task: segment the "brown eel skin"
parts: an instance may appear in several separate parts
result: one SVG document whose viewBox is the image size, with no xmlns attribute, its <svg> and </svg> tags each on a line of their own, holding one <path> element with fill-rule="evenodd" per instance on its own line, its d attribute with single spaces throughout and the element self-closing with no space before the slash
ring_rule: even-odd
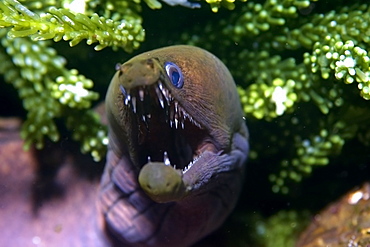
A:
<svg viewBox="0 0 370 247">
<path fill-rule="evenodd" d="M 99 186 L 96 180 L 81 180 L 75 175 L 73 163 L 84 162 L 66 157 L 63 166 L 52 175 L 53 185 L 58 184 L 52 194 L 58 194 L 51 198 L 35 200 L 35 188 L 40 162 L 30 154 L 19 149 L 11 150 L 14 156 L 4 155 L 0 171 L 0 246 L 104 246 L 190 246 L 219 227 L 235 206 L 242 184 L 245 163 L 249 150 L 248 135 L 235 84 L 228 70 L 220 60 L 205 50 L 189 46 L 172 46 L 143 53 L 118 66 L 106 95 L 106 111 L 109 129 L 109 146 L 103 175 Z M 60 160 L 64 155 L 58 152 L 41 152 L 43 167 L 54 166 L 54 160 Z M 29 161 L 26 167 L 18 167 L 26 162 Z M 54 155 L 49 160 L 48 155 Z"/>
</svg>

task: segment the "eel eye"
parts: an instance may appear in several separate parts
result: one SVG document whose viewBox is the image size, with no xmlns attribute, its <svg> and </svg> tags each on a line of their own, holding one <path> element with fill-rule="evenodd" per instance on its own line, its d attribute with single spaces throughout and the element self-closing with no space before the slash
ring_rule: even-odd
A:
<svg viewBox="0 0 370 247">
<path fill-rule="evenodd" d="M 184 83 L 183 76 L 180 68 L 175 64 L 171 62 L 166 62 L 165 64 L 165 68 L 166 72 L 172 83 L 176 88 L 182 88 Z"/>
</svg>

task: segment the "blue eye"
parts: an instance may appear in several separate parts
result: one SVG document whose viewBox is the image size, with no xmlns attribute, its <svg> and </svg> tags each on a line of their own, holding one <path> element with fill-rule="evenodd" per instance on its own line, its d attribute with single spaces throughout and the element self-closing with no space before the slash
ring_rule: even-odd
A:
<svg viewBox="0 0 370 247">
<path fill-rule="evenodd" d="M 180 68 L 175 64 L 171 62 L 166 62 L 165 65 L 165 69 L 169 78 L 174 86 L 177 88 L 182 88 L 184 83 L 183 76 Z"/>
</svg>

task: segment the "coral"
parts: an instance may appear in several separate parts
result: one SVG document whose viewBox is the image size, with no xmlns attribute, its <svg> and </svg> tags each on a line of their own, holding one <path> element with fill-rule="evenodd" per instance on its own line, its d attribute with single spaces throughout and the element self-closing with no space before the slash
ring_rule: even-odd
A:
<svg viewBox="0 0 370 247">
<path fill-rule="evenodd" d="M 183 40 L 190 40 L 190 44 L 203 46 L 220 55 L 230 69 L 237 82 L 243 108 L 252 129 L 254 124 L 266 123 L 269 127 L 259 134 L 252 148 L 251 157 L 257 159 L 267 156 L 282 155 L 279 163 L 269 169 L 276 171 L 269 175 L 273 192 L 288 193 L 292 183 L 300 181 L 312 172 L 313 168 L 328 165 L 333 157 L 340 156 L 347 142 L 355 139 L 359 140 L 365 145 L 369 145 L 366 123 L 370 120 L 367 100 L 370 99 L 369 71 L 370 61 L 367 51 L 370 47 L 369 39 L 370 5 L 357 3 L 337 5 L 335 10 L 326 5 L 327 11 L 314 11 L 321 5 L 320 1 L 267 0 L 263 3 L 249 1 L 238 10 L 233 12 L 228 20 L 210 23 L 204 28 L 205 35 L 196 35 L 200 32 L 195 28 L 191 35 L 182 34 Z M 220 30 L 217 34 L 213 30 Z"/>
<path fill-rule="evenodd" d="M 230 10 L 233 10 L 235 7 L 235 0 L 206 0 L 207 3 L 209 3 L 211 8 L 213 12 L 218 12 L 219 8 L 222 6 Z M 248 1 L 246 0 L 240 0 L 238 1 L 244 2 Z"/>
<path fill-rule="evenodd" d="M 272 247 L 291 247 L 295 246 L 296 239 L 299 237 L 299 234 L 306 225 L 307 227 L 309 213 L 305 211 L 300 212 L 283 210 L 267 217 L 255 212 L 251 214 L 244 212 L 236 212 L 231 216 L 227 226 L 229 234 L 225 236 L 226 242 L 225 246 L 233 246 L 238 247 L 249 246 Z"/>
<path fill-rule="evenodd" d="M 291 247 L 295 246 L 295 240 L 305 224 L 303 222 L 307 215 L 307 213 L 303 213 L 299 214 L 294 211 L 281 211 L 266 219 L 256 221 L 255 230 L 255 237 L 260 244 L 267 247 Z"/>
<path fill-rule="evenodd" d="M 277 26 L 284 26 L 289 19 L 297 18 L 299 9 L 307 8 L 310 4 L 310 1 L 306 0 L 279 0 L 266 0 L 263 4 L 254 2 L 250 2 L 243 6 L 240 14 L 239 14 L 234 22 L 234 25 L 229 25 L 223 30 L 227 35 L 231 35 L 235 37 L 235 41 L 239 41 L 247 36 L 251 37 L 259 34 L 262 32 L 268 31 L 271 28 Z"/>
<path fill-rule="evenodd" d="M 99 43 L 94 49 L 100 50 L 108 46 L 115 48 L 121 47 L 128 51 L 138 48 L 139 44 L 144 38 L 143 30 L 140 18 L 124 19 L 120 21 L 115 21 L 98 15 L 94 13 L 89 17 L 83 14 L 79 13 L 74 14 L 71 10 L 52 7 L 49 8 L 49 12 L 38 15 L 38 14 L 29 10 L 15 0 L 6 0 L 0 4 L 1 11 L 0 14 L 0 26 L 7 27 L 12 27 L 8 34 L 10 38 L 30 36 L 33 41 L 52 39 L 57 42 L 63 39 L 70 42 L 71 46 L 77 45 L 81 40 L 86 39 L 87 44 Z"/>
<path fill-rule="evenodd" d="M 98 116 L 90 110 L 86 110 L 92 107 L 92 102 L 98 98 L 98 93 L 89 90 L 93 85 L 92 81 L 79 74 L 76 69 L 69 70 L 64 67 L 66 62 L 64 58 L 56 55 L 56 51 L 48 46 L 49 42 L 33 42 L 25 38 L 9 39 L 5 37 L 6 31 L 1 29 L 0 34 L 1 38 L 1 43 L 4 49 L 0 49 L 0 55 L 2 63 L 0 67 L 0 72 L 5 75 L 5 80 L 12 83 L 17 90 L 19 95 L 23 100 L 23 106 L 28 112 L 27 119 L 23 125 L 21 135 L 26 141 L 26 149 L 33 143 L 38 148 L 43 148 L 43 136 L 48 136 L 51 140 L 55 141 L 59 140 L 60 136 L 55 121 L 58 118 L 68 117 L 68 122 L 73 122 L 72 118 L 78 119 L 77 123 L 68 125 L 70 130 L 88 128 L 90 133 L 74 139 L 84 142 L 95 142 L 100 143 L 90 147 L 82 146 L 84 152 L 91 151 L 95 159 L 99 160 L 104 153 L 106 142 L 106 130 L 101 125 Z"/>
<path fill-rule="evenodd" d="M 186 7 L 193 8 L 199 8 L 200 6 L 201 5 L 197 3 L 193 3 L 186 0 L 161 0 L 163 1 L 167 3 L 167 4 L 172 6 L 179 5 Z M 149 1 L 151 0 L 147 1 L 148 4 L 150 7 L 150 3 L 148 3 L 149 2 L 151 2 Z M 156 0 L 152 0 L 154 3 L 154 1 L 157 2 Z M 161 7 L 159 4 L 158 7 Z"/>
</svg>

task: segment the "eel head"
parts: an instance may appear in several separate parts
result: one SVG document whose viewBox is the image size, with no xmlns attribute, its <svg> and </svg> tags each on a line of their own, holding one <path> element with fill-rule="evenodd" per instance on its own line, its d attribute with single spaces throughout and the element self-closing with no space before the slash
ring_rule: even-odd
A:
<svg viewBox="0 0 370 247">
<path fill-rule="evenodd" d="M 199 191 L 212 175 L 207 177 L 206 173 L 213 174 L 213 170 L 217 170 L 209 160 L 216 156 L 231 152 L 233 133 L 240 132 L 244 125 L 239 100 L 232 77 L 221 61 L 211 54 L 199 48 L 187 46 L 173 46 L 141 54 L 121 65 L 117 65 L 117 71 L 111 82 L 106 98 L 108 119 L 110 124 L 110 146 L 116 153 L 118 157 L 123 156 L 129 157 L 131 164 L 137 172 L 140 186 L 150 198 L 157 202 L 166 202 L 180 200 Z"/>
</svg>

